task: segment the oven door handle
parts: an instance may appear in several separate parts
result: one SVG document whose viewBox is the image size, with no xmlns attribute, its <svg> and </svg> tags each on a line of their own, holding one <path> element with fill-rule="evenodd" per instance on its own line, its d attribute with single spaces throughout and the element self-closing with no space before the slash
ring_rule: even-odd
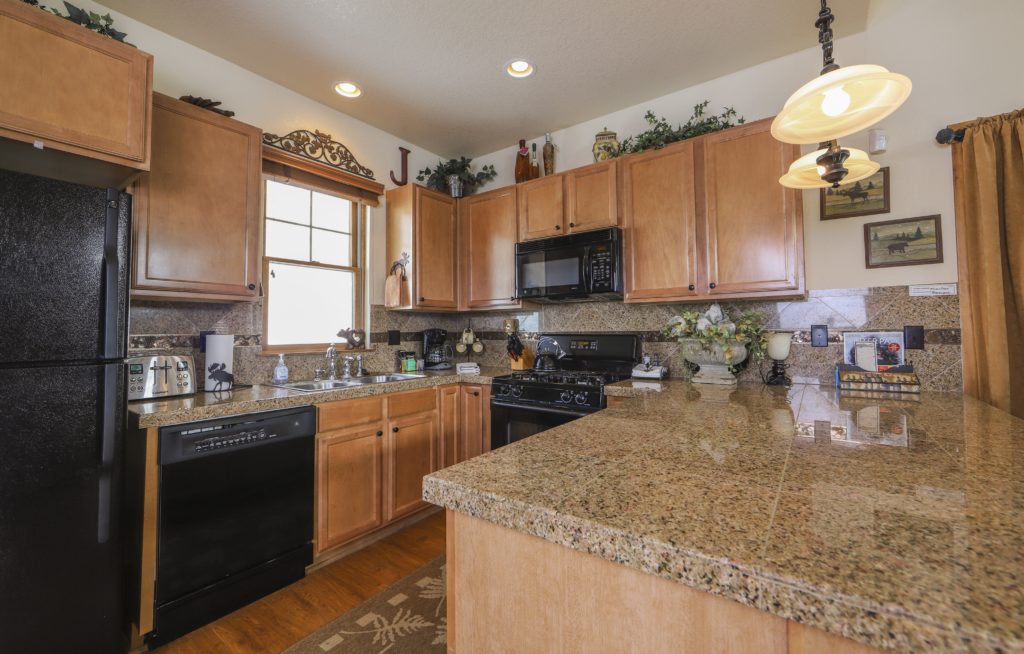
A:
<svg viewBox="0 0 1024 654">
<path fill-rule="evenodd" d="M 492 408 L 497 407 L 502 408 L 524 410 L 555 415 L 560 415 L 578 417 L 588 416 L 593 412 L 585 411 L 571 410 L 549 407 L 508 403 L 492 399 L 491 404 Z"/>
<path fill-rule="evenodd" d="M 583 267 L 583 282 L 586 293 L 590 293 L 592 291 L 591 282 L 591 266 L 590 262 L 591 258 L 591 247 L 587 245 L 584 249 L 584 253 L 582 261 Z"/>
</svg>

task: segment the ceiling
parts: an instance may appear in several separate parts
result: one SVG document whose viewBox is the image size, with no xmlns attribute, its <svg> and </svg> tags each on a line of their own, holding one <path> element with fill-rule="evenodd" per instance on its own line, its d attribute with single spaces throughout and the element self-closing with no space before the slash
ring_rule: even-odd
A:
<svg viewBox="0 0 1024 654">
<path fill-rule="evenodd" d="M 819 5 L 818 0 L 554 0 L 260 0 L 100 0 L 109 7 L 442 156 L 478 156 L 513 144 L 520 138 L 532 138 L 814 45 L 817 38 L 813 24 Z M 836 37 L 864 30 L 868 0 L 834 0 Z M 537 66 L 533 77 L 515 80 L 503 72 L 508 60 L 522 57 Z M 364 91 L 358 99 L 344 99 L 333 92 L 332 85 L 338 80 L 356 81 Z"/>
</svg>

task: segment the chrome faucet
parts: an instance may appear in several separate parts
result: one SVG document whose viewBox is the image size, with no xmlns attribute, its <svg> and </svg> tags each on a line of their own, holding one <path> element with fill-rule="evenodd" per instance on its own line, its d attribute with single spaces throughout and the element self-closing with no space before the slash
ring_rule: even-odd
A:
<svg viewBox="0 0 1024 654">
<path fill-rule="evenodd" d="M 345 356 L 343 359 L 343 368 L 342 379 L 348 380 L 352 378 L 352 364 L 354 360 L 352 356 Z"/>
<path fill-rule="evenodd" d="M 363 366 L 363 354 L 357 354 L 355 358 L 356 362 L 356 376 L 364 376 L 365 372 Z"/>
<path fill-rule="evenodd" d="M 338 353 L 335 344 L 331 343 L 327 349 L 326 356 L 328 363 L 329 380 L 334 381 L 337 377 L 336 370 Z"/>
</svg>

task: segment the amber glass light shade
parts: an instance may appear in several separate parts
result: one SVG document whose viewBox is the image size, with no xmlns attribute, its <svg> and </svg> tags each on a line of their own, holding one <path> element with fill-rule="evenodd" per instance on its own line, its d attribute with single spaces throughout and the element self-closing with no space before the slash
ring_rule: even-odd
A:
<svg viewBox="0 0 1024 654">
<path fill-rule="evenodd" d="M 825 153 L 827 149 L 820 149 L 800 157 L 791 164 L 787 173 L 779 179 L 780 184 L 789 188 L 802 189 L 825 188 L 833 185 L 821 177 L 825 171 L 816 161 L 818 157 Z M 844 165 L 849 171 L 842 183 L 850 183 L 867 178 L 879 170 L 880 164 L 869 159 L 867 153 L 862 150 L 851 148 L 844 148 L 851 153 Z"/>
<path fill-rule="evenodd" d="M 874 65 L 855 65 L 834 70 L 810 81 L 792 94 L 772 123 L 771 133 L 779 141 L 795 144 L 819 143 L 844 137 L 869 127 L 891 114 L 909 97 L 912 87 L 910 79 L 903 75 L 890 72 L 885 67 Z"/>
</svg>

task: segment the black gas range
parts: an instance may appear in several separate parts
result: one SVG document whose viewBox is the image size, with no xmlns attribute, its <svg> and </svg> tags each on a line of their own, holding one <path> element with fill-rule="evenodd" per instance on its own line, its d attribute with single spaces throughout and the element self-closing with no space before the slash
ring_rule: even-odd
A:
<svg viewBox="0 0 1024 654">
<path fill-rule="evenodd" d="M 497 448 L 603 409 L 606 404 L 604 385 L 629 378 L 632 368 L 641 360 L 641 344 L 638 336 L 625 334 L 545 334 L 538 341 L 535 369 L 497 377 L 491 383 L 491 448 Z"/>
</svg>

